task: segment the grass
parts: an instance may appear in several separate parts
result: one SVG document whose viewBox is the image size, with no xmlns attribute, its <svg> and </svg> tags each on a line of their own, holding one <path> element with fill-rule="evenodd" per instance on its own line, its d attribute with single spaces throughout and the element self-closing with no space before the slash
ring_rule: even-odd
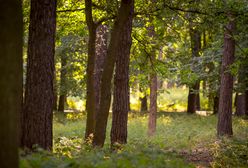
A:
<svg viewBox="0 0 248 168">
<path fill-rule="evenodd" d="M 62 114 L 55 114 L 53 127 L 54 137 L 54 143 L 53 154 L 39 149 L 34 153 L 30 155 L 21 155 L 20 168 L 65 168 L 69 167 L 74 168 L 85 168 L 89 167 L 108 168 L 116 167 L 125 168 L 161 168 L 180 168 L 195 167 L 198 165 L 202 165 L 214 167 L 248 167 L 248 142 L 248 121 L 243 118 L 233 117 L 233 125 L 234 137 L 220 140 L 216 138 L 216 130 L 217 120 L 216 116 L 188 115 L 182 112 L 186 110 L 188 89 L 179 88 L 172 88 L 163 93 L 160 93 L 158 99 L 158 106 L 160 111 L 178 111 L 176 112 L 158 112 L 156 135 L 152 137 L 147 136 L 148 115 L 135 112 L 130 112 L 128 122 L 128 143 L 114 152 L 110 150 L 110 136 L 111 118 L 108 123 L 105 145 L 103 149 L 93 149 L 90 145 L 83 142 L 85 127 L 86 116 L 81 113 L 76 113 L 64 115 Z M 131 107 L 133 111 L 138 111 L 140 107 L 138 94 L 131 94 Z M 84 102 L 76 101 L 71 98 L 69 102 L 71 108 L 81 107 Z M 201 96 L 201 106 L 207 109 L 207 99 Z M 201 164 L 206 157 L 210 159 Z M 172 108 L 167 106 L 173 104 Z"/>
<path fill-rule="evenodd" d="M 234 117 L 233 125 L 234 129 L 234 138 L 221 141 L 221 144 L 216 138 L 216 124 L 217 120 L 215 116 L 188 115 L 184 113 L 178 113 L 160 112 L 158 115 L 156 136 L 152 137 L 147 137 L 147 124 L 148 118 L 147 114 L 143 115 L 136 113 L 129 113 L 128 130 L 128 144 L 121 147 L 118 151 L 114 152 L 109 149 L 109 136 L 111 119 L 108 123 L 107 137 L 104 149 L 92 149 L 89 145 L 82 142 L 85 128 L 85 116 L 81 114 L 73 115 L 71 114 L 66 117 L 62 115 L 56 115 L 54 118 L 54 153 L 49 153 L 39 149 L 37 153 L 23 157 L 20 162 L 21 168 L 58 167 L 97 167 L 101 168 L 116 167 L 166 167 L 170 168 L 183 167 L 196 167 L 196 163 L 192 163 L 186 160 L 187 156 L 179 154 L 183 151 L 190 153 L 199 147 L 203 147 L 209 149 L 215 159 L 211 164 L 214 167 L 228 167 L 241 163 L 240 167 L 244 167 L 247 158 L 246 151 L 248 152 L 247 140 L 248 138 L 248 122 L 243 119 Z M 235 151 L 234 155 L 232 151 Z"/>
</svg>

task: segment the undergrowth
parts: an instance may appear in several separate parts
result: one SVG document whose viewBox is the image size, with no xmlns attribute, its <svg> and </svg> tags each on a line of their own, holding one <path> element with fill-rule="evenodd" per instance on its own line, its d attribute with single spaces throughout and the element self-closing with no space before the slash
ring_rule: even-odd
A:
<svg viewBox="0 0 248 168">
<path fill-rule="evenodd" d="M 220 140 L 216 139 L 216 125 L 217 121 L 216 116 L 210 116 L 188 115 L 184 113 L 176 113 L 158 112 L 157 131 L 155 137 L 147 137 L 147 128 L 148 114 L 129 113 L 128 126 L 128 144 L 120 147 L 117 151 L 111 151 L 109 147 L 110 143 L 109 137 L 110 131 L 110 125 L 111 121 L 108 122 L 106 142 L 103 149 L 94 149 L 88 144 L 83 142 L 83 138 L 85 127 L 85 116 L 80 113 L 70 114 L 66 116 L 62 114 L 56 114 L 54 118 L 54 151 L 51 153 L 41 150 L 31 155 L 21 157 L 20 166 L 23 168 L 37 168 L 42 167 L 46 168 L 53 167 L 67 167 L 78 168 L 97 167 L 101 168 L 116 167 L 159 167 L 164 168 L 183 167 L 196 167 L 195 163 L 193 164 L 180 154 L 181 151 L 192 151 L 200 147 L 204 147 L 208 149 L 213 158 L 213 162 L 208 165 L 214 167 L 247 167 L 248 163 L 247 159 L 248 147 L 247 138 L 248 140 L 248 121 L 244 119 L 234 117 L 233 125 L 234 127 L 234 138 Z"/>
</svg>

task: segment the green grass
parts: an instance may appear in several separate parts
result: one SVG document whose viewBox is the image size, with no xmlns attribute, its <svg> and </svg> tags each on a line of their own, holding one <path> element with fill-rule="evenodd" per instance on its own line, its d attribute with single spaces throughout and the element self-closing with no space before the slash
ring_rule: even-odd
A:
<svg viewBox="0 0 248 168">
<path fill-rule="evenodd" d="M 129 114 L 128 129 L 128 144 L 123 146 L 116 152 L 112 152 L 109 147 L 110 142 L 109 138 L 110 126 L 111 121 L 109 120 L 108 124 L 107 137 L 104 149 L 92 149 L 90 145 L 82 143 L 85 127 L 85 116 L 81 114 L 75 115 L 68 115 L 66 120 L 64 115 L 56 115 L 54 118 L 54 154 L 40 150 L 36 153 L 21 158 L 21 168 L 58 167 L 107 167 L 166 167 L 170 168 L 183 167 L 194 167 L 196 166 L 189 162 L 179 153 L 182 151 L 192 151 L 200 146 L 211 150 L 215 159 L 211 165 L 215 167 L 228 166 L 237 164 L 236 162 L 241 162 L 240 168 L 246 163 L 247 156 L 244 156 L 244 153 L 248 152 L 248 148 L 243 147 L 247 145 L 248 133 L 248 124 L 247 120 L 234 117 L 233 125 L 234 129 L 234 138 L 221 142 L 216 140 L 216 116 L 210 116 L 188 115 L 185 113 L 176 113 L 160 112 L 158 115 L 156 136 L 152 137 L 147 137 L 147 124 L 148 116 L 135 113 Z M 236 149 L 234 154 L 229 150 Z M 228 150 L 224 150 L 223 146 L 227 146 Z"/>
</svg>

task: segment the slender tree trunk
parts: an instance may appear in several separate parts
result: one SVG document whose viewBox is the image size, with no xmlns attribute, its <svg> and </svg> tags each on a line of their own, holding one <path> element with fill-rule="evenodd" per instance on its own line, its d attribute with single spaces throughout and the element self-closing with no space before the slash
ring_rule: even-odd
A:
<svg viewBox="0 0 248 168">
<path fill-rule="evenodd" d="M 196 112 L 196 104 L 197 94 L 195 93 L 197 88 L 196 84 L 197 85 L 196 83 L 192 88 L 190 87 L 189 89 L 188 100 L 187 113 L 192 114 Z"/>
<path fill-rule="evenodd" d="M 144 97 L 140 97 L 141 106 L 140 111 L 141 112 L 147 112 L 148 110 L 147 99 L 147 95 L 142 96 Z"/>
<path fill-rule="evenodd" d="M 195 110 L 200 110 L 200 99 L 199 92 L 200 82 L 198 81 L 197 80 L 193 86 L 194 87 L 189 87 L 188 103 L 187 112 L 190 113 L 194 113 L 197 111 Z M 190 28 L 191 45 L 192 51 L 192 58 L 199 57 L 199 53 L 201 46 L 201 37 L 200 32 L 196 29 Z M 193 66 L 193 70 L 194 72 L 194 68 Z"/>
<path fill-rule="evenodd" d="M 221 69 L 221 75 L 220 96 L 219 101 L 218 116 L 217 135 L 220 136 L 227 135 L 225 136 L 230 136 L 233 134 L 232 125 L 232 99 L 233 81 L 233 77 L 229 71 L 229 67 L 234 61 L 235 45 L 235 41 L 233 37 L 233 34 L 235 30 L 235 22 L 231 15 L 229 15 L 229 23 L 226 25 L 226 29 L 224 35 L 224 47 L 222 60 Z"/>
<path fill-rule="evenodd" d="M 238 116 L 242 116 L 245 115 L 246 107 L 246 98 L 244 93 L 238 94 L 240 93 L 236 93 L 237 98 L 236 101 L 236 113 L 234 113 Z"/>
<path fill-rule="evenodd" d="M 57 85 L 56 76 L 56 72 L 54 72 L 54 80 L 53 84 L 54 90 L 54 97 L 53 106 L 53 110 L 56 111 L 58 110 L 58 106 L 57 102 L 58 100 Z"/>
<path fill-rule="evenodd" d="M 245 95 L 246 103 L 245 101 L 246 105 L 246 108 L 245 115 L 248 116 L 248 90 L 245 91 Z"/>
<path fill-rule="evenodd" d="M 89 33 L 88 48 L 88 52 L 87 71 L 87 85 L 86 104 L 86 109 L 87 115 L 86 124 L 85 139 L 87 139 L 90 135 L 94 133 L 95 125 L 95 117 L 96 113 L 95 98 L 94 79 L 95 56 L 96 54 L 96 31 L 97 25 L 94 23 L 92 15 L 92 1 L 90 0 L 85 0 L 85 8 L 86 20 L 88 28 Z"/>
<path fill-rule="evenodd" d="M 121 39 L 122 35 L 120 35 L 124 32 L 124 28 L 126 24 L 129 20 L 130 15 L 132 15 L 133 11 L 133 5 L 134 1 L 132 0 L 122 0 L 120 8 L 119 8 L 117 17 L 115 21 L 113 29 L 112 28 L 110 43 L 108 48 L 106 60 L 105 60 L 103 72 L 101 80 L 101 89 L 100 108 L 99 113 L 96 117 L 96 124 L 94 136 L 93 141 L 93 145 L 96 146 L 102 147 L 104 144 L 105 139 L 106 135 L 106 129 L 109 112 L 110 105 L 111 99 L 111 83 L 114 67 L 115 62 L 116 60 L 116 56 L 119 51 L 119 50 L 121 43 Z"/>
<path fill-rule="evenodd" d="M 95 97 L 96 115 L 97 115 L 100 108 L 100 93 L 101 79 L 104 63 L 105 57 L 106 59 L 107 52 L 108 28 L 108 26 L 106 25 L 102 25 L 98 26 L 96 34 L 96 52 L 95 67 L 94 71 L 95 71 L 94 75 L 95 79 L 94 83 L 95 93 Z"/>
<path fill-rule="evenodd" d="M 67 88 L 67 84 L 66 86 L 67 80 L 67 76 L 66 78 L 67 72 L 66 66 L 67 62 L 67 57 L 64 53 L 62 56 L 61 54 L 61 62 L 60 79 L 60 93 L 59 100 L 58 111 L 60 112 L 64 112 L 65 107 L 65 103 L 67 91 L 66 92 Z"/>
<path fill-rule="evenodd" d="M 217 94 L 214 98 L 213 112 L 213 114 L 217 114 L 218 113 L 219 103 L 219 93 L 217 93 Z"/>
<path fill-rule="evenodd" d="M 21 1 L 15 0 L 9 0 L 7 1 L 2 1 L 0 8 L 0 17 L 1 15 L 0 23 L 1 27 L 0 28 L 0 73 L 1 71 L 0 80 L 0 92 L 1 96 L 0 103 L 0 144 L 1 148 L 0 153 L 0 168 L 19 168 L 18 153 L 18 138 L 19 118 L 19 114 L 21 110 L 22 102 L 22 49 L 23 45 L 22 40 L 23 31 L 22 14 Z"/>
<path fill-rule="evenodd" d="M 127 141 L 127 125 L 129 106 L 129 68 L 130 56 L 130 52 L 132 41 L 131 33 L 132 31 L 132 19 L 133 15 L 131 14 L 128 19 L 124 26 L 124 29 L 120 37 L 119 37 L 121 41 L 117 55 L 114 82 L 114 91 L 112 117 L 111 138 L 111 144 L 113 147 L 116 143 L 121 144 L 125 144 Z M 133 12 L 133 5 L 132 7 L 132 14 Z"/>
<path fill-rule="evenodd" d="M 21 146 L 26 147 L 32 149 L 33 145 L 37 144 L 39 146 L 45 149 L 52 149 L 52 132 L 53 102 L 54 98 L 53 89 L 54 65 L 55 32 L 56 26 L 56 0 L 31 0 L 31 10 L 30 17 L 29 34 L 28 51 L 27 76 L 25 93 L 24 106 L 22 113 L 22 142 Z"/>
<path fill-rule="evenodd" d="M 156 73 L 152 73 L 154 74 L 151 74 L 150 79 L 150 104 L 149 113 L 148 130 L 148 136 L 153 136 L 155 134 L 156 130 L 156 122 L 157 114 L 156 116 L 157 110 L 157 77 Z"/>
</svg>

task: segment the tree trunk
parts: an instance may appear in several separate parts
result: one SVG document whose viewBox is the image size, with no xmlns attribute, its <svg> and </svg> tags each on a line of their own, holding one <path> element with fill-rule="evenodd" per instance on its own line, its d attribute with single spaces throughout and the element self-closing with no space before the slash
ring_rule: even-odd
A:
<svg viewBox="0 0 248 168">
<path fill-rule="evenodd" d="M 66 66 L 67 62 L 67 58 L 66 54 L 62 53 L 61 58 L 61 62 L 60 79 L 60 93 L 59 100 L 58 111 L 63 113 L 65 108 L 65 103 L 67 91 L 67 76 L 66 78 L 67 72 Z"/>
<path fill-rule="evenodd" d="M 213 114 L 217 114 L 218 113 L 219 99 L 219 94 L 217 94 L 214 98 L 213 112 Z"/>
<path fill-rule="evenodd" d="M 245 91 L 246 103 L 246 113 L 245 113 L 247 117 L 248 115 L 248 90 Z"/>
<path fill-rule="evenodd" d="M 105 139 L 106 135 L 106 129 L 109 111 L 111 99 L 111 83 L 114 67 L 114 66 L 116 59 L 116 55 L 119 51 L 119 50 L 121 43 L 122 35 L 121 35 L 124 31 L 124 25 L 129 21 L 129 17 L 133 14 L 133 5 L 134 1 L 132 0 L 122 0 L 121 3 L 116 20 L 115 21 L 113 29 L 112 28 L 110 43 L 108 48 L 107 55 L 104 65 L 104 67 L 101 80 L 101 89 L 100 108 L 99 113 L 96 117 L 96 124 L 94 136 L 93 141 L 93 145 L 96 146 L 102 147 L 104 144 Z"/>
<path fill-rule="evenodd" d="M 236 93 L 237 98 L 236 101 L 236 113 L 234 113 L 238 116 L 242 116 L 245 115 L 246 107 L 246 98 L 244 93 L 238 94 L 240 93 Z"/>
<path fill-rule="evenodd" d="M 52 134 L 53 102 L 54 98 L 53 91 L 54 65 L 55 32 L 56 26 L 56 0 L 31 0 L 31 10 L 30 17 L 29 34 L 28 49 L 27 72 L 26 87 L 25 91 L 24 106 L 22 114 L 22 142 L 21 146 L 26 147 L 32 149 L 33 145 L 37 144 L 39 146 L 45 149 L 52 150 Z"/>
<path fill-rule="evenodd" d="M 121 42 L 119 46 L 117 47 L 119 47 L 116 60 L 116 64 L 114 82 L 113 106 L 112 118 L 111 137 L 111 142 L 112 148 L 115 144 L 116 143 L 121 144 L 125 144 L 127 141 L 127 125 L 129 106 L 129 68 L 130 56 L 130 52 L 132 41 L 131 33 L 132 31 L 132 15 L 130 15 L 127 21 L 124 26 L 124 29 L 122 33 L 119 38 L 120 38 Z"/>
<path fill-rule="evenodd" d="M 95 116 L 96 112 L 95 99 L 94 79 L 95 56 L 96 52 L 96 31 L 97 25 L 94 23 L 92 13 L 92 1 L 90 0 L 85 0 L 85 8 L 86 20 L 88 28 L 89 34 L 88 47 L 88 51 L 87 70 L 87 79 L 86 83 L 87 87 L 86 100 L 86 109 L 87 115 L 86 124 L 85 139 L 87 139 L 90 135 L 94 133 L 95 125 Z"/>
<path fill-rule="evenodd" d="M 156 130 L 156 122 L 157 114 L 156 116 L 157 110 L 157 77 L 156 73 L 152 73 L 154 74 L 151 74 L 150 79 L 150 104 L 149 113 L 148 130 L 148 136 L 153 136 L 155 134 Z"/>
<path fill-rule="evenodd" d="M 235 44 L 235 39 L 233 38 L 233 34 L 235 30 L 235 22 L 231 15 L 229 15 L 229 22 L 226 27 L 226 29 L 224 35 L 224 47 L 222 60 L 221 69 L 221 76 L 220 93 L 218 115 L 217 135 L 220 136 L 230 136 L 233 134 L 232 125 L 232 99 L 233 81 L 233 77 L 230 72 L 228 68 L 234 62 Z"/>
<path fill-rule="evenodd" d="M 200 81 L 196 81 L 192 88 L 190 86 L 189 90 L 188 101 L 188 105 L 187 112 L 190 113 L 194 113 L 197 111 L 195 110 L 200 110 L 200 98 L 199 93 Z M 191 26 L 190 31 L 191 43 L 192 57 L 193 59 L 200 56 L 199 55 L 199 54 L 201 46 L 201 35 L 199 31 L 200 30 L 194 29 Z M 193 66 L 193 70 L 194 72 L 194 68 Z"/>
<path fill-rule="evenodd" d="M 105 57 L 106 59 L 107 52 L 108 28 L 108 26 L 106 25 L 101 25 L 99 26 L 98 26 L 96 34 L 96 51 L 95 66 L 95 70 L 94 68 L 95 73 L 94 77 L 95 77 L 94 85 L 95 91 L 95 97 L 96 115 L 97 115 L 100 108 L 100 93 L 101 79 L 104 63 Z"/>
<path fill-rule="evenodd" d="M 0 17 L 1 15 L 0 23 L 1 27 L 0 28 L 0 73 L 1 71 L 0 80 L 0 92 L 1 96 L 0 103 L 0 144 L 1 148 L 0 153 L 0 168 L 19 168 L 18 153 L 18 138 L 19 118 L 19 114 L 21 110 L 22 102 L 22 61 L 23 32 L 22 13 L 21 1 L 15 0 L 9 0 L 7 1 L 2 1 L 0 8 Z"/>
<path fill-rule="evenodd" d="M 144 97 L 140 97 L 141 106 L 140 111 L 141 112 L 147 112 L 148 110 L 147 99 L 147 95 L 142 96 Z"/>
<path fill-rule="evenodd" d="M 56 111 L 58 110 L 58 104 L 57 103 L 58 99 L 57 86 L 56 77 L 56 73 L 54 73 L 54 81 L 53 85 L 54 89 L 54 97 L 53 106 L 53 110 Z"/>
</svg>

